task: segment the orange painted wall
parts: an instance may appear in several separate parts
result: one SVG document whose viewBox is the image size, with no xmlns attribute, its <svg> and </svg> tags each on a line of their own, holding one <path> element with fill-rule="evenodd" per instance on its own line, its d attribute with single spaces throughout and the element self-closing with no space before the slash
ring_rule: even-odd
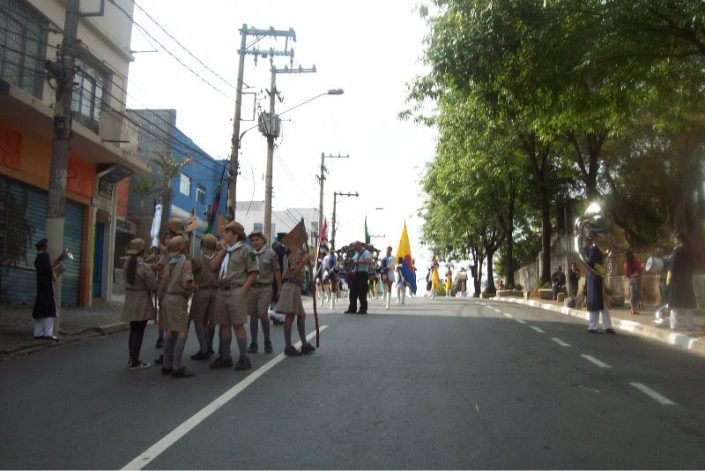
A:
<svg viewBox="0 0 705 471">
<path fill-rule="evenodd" d="M 38 188 L 48 190 L 49 174 L 51 162 L 51 141 L 14 128 L 10 123 L 0 121 L 0 173 Z M 72 153 L 69 158 L 67 173 L 67 196 L 84 204 L 89 204 L 95 192 L 96 170 L 95 164 L 86 161 Z"/>
<path fill-rule="evenodd" d="M 125 178 L 117 183 L 117 216 L 123 219 L 126 219 L 128 214 L 129 188 L 129 178 Z"/>
</svg>

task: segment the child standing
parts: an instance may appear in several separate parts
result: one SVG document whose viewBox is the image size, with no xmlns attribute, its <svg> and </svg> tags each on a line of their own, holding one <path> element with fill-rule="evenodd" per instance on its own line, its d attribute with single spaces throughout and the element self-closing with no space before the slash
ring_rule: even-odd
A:
<svg viewBox="0 0 705 471">
<path fill-rule="evenodd" d="M 284 333 L 286 346 L 284 352 L 288 356 L 298 356 L 312 352 L 316 349 L 306 340 L 305 321 L 306 314 L 301 300 L 301 287 L 305 280 L 304 267 L 310 259 L 310 254 L 301 248 L 293 252 L 289 250 L 283 260 L 283 284 L 279 301 L 277 307 L 279 311 L 285 313 Z M 291 337 L 294 318 L 297 318 L 297 328 L 302 343 L 301 352 L 292 345 Z"/>
<path fill-rule="evenodd" d="M 265 345 L 265 353 L 271 354 L 273 350 L 270 337 L 270 326 L 267 314 L 270 306 L 273 294 L 273 283 L 276 282 L 277 291 L 281 291 L 282 283 L 278 257 L 273 251 L 265 246 L 266 239 L 262 232 L 254 232 L 249 235 L 249 239 L 252 245 L 257 258 L 258 275 L 248 298 L 248 310 L 250 317 L 250 323 L 251 343 L 247 353 L 258 353 L 258 320 L 262 327 Z"/>
</svg>

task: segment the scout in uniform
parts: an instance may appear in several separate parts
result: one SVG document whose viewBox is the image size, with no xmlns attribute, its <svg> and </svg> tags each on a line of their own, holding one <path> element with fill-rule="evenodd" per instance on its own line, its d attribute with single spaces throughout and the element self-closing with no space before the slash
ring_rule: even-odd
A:
<svg viewBox="0 0 705 471">
<path fill-rule="evenodd" d="M 190 318 L 194 323 L 200 348 L 198 353 L 191 356 L 191 360 L 207 360 L 212 354 L 208 352 L 209 340 L 209 332 L 212 327 L 215 312 L 216 274 L 212 269 L 211 265 L 215 255 L 217 240 L 212 234 L 206 234 L 201 241 L 201 253 L 191 260 L 194 280 L 199 289 L 194 293 L 191 303 Z"/>
<path fill-rule="evenodd" d="M 162 374 L 170 374 L 176 378 L 192 377 L 194 374 L 181 365 L 184 349 L 188 334 L 188 297 L 199 288 L 194 284 L 191 263 L 186 257 L 187 247 L 186 240 L 179 235 L 171 239 L 167 251 L 170 258 L 168 264 L 164 269 L 165 294 L 163 307 L 165 308 L 165 320 L 167 331 L 162 369 Z"/>
<path fill-rule="evenodd" d="M 154 320 L 156 316 L 156 308 L 154 294 L 157 287 L 157 280 L 154 268 L 146 263 L 142 258 L 145 248 L 145 242 L 138 238 L 130 241 L 126 254 L 130 256 L 124 266 L 125 290 L 125 299 L 122 311 L 122 321 L 130 323 L 129 346 L 129 356 L 128 369 L 133 370 L 147 368 L 151 365 L 140 360 L 140 352 L 146 326 L 149 320 Z"/>
<path fill-rule="evenodd" d="M 220 326 L 220 340 L 219 357 L 209 365 L 211 369 L 232 367 L 231 344 L 232 334 L 231 327 L 234 327 L 239 353 L 239 357 L 235 370 L 246 370 L 251 368 L 250 360 L 247 355 L 247 334 L 244 326 L 247 316 L 248 294 L 257 277 L 258 271 L 255 253 L 245 243 L 246 238 L 243 226 L 237 222 L 233 221 L 225 226 L 223 238 L 224 248 L 214 259 L 211 266 L 217 273 L 217 288 L 215 306 L 215 323 Z"/>
<path fill-rule="evenodd" d="M 316 349 L 306 340 L 305 323 L 306 314 L 301 300 L 301 287 L 305 282 L 304 267 L 310 259 L 310 254 L 301 248 L 294 252 L 288 251 L 283 260 L 283 283 L 277 309 L 285 314 L 284 333 L 286 346 L 284 352 L 288 356 L 298 356 L 312 352 Z M 297 350 L 292 344 L 291 338 L 293 321 L 296 316 L 297 322 L 297 327 L 302 344 L 301 351 Z"/>
<path fill-rule="evenodd" d="M 162 311 L 165 288 L 163 281 L 163 275 L 161 272 L 168 263 L 170 258 L 167 252 L 167 248 L 172 238 L 178 236 L 182 236 L 184 224 L 179 218 L 172 218 L 167 225 L 167 230 L 162 237 L 162 241 L 163 247 L 160 247 L 160 254 L 157 254 L 159 278 L 157 296 L 157 300 L 159 309 L 157 318 L 157 322 L 159 329 L 158 338 L 155 347 L 162 348 L 164 343 L 164 335 L 165 329 L 164 318 Z"/>
<path fill-rule="evenodd" d="M 256 353 L 258 349 L 258 320 L 261 322 L 265 344 L 265 353 L 273 353 L 270 337 L 270 326 L 267 314 L 272 300 L 273 292 L 273 284 L 276 280 L 277 291 L 281 291 L 282 283 L 278 257 L 272 250 L 266 247 L 266 239 L 261 232 L 253 232 L 248 236 L 257 257 L 258 275 L 248 298 L 248 310 L 250 317 L 251 346 L 247 349 L 249 353 Z"/>
</svg>

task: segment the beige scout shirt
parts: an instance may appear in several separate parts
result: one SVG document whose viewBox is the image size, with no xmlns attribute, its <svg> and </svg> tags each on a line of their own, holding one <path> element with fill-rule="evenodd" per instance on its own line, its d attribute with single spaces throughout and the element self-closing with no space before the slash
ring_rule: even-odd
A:
<svg viewBox="0 0 705 471">
<path fill-rule="evenodd" d="M 197 286 L 202 289 L 213 289 L 217 287 L 217 272 L 213 271 L 211 267 L 211 263 L 214 257 L 208 258 L 202 252 L 191 261 L 194 280 Z"/>
<path fill-rule="evenodd" d="M 245 284 L 249 274 L 254 272 L 258 272 L 257 261 L 255 253 L 248 247 L 244 245 L 239 247 L 231 252 L 229 258 L 224 276 L 218 273 L 218 287 L 225 289 L 233 287 L 239 287 Z M 225 257 L 229 256 L 226 253 Z"/>
<path fill-rule="evenodd" d="M 175 263 L 168 262 L 170 263 L 164 269 L 165 274 L 166 292 L 168 294 L 179 294 L 185 296 L 190 295 L 190 291 L 185 290 L 182 286 L 185 282 L 193 280 L 192 266 L 190 261 L 189 261 L 183 256 Z"/>
<path fill-rule="evenodd" d="M 257 259 L 257 264 L 259 272 L 256 282 L 257 286 L 271 286 L 275 279 L 275 270 L 277 273 L 280 269 L 278 258 L 275 252 L 270 249 L 265 249 L 260 253 L 256 253 Z"/>
<path fill-rule="evenodd" d="M 290 282 L 299 285 L 303 284 L 306 280 L 305 275 L 304 268 L 301 269 L 298 274 L 294 276 L 292 272 L 294 268 L 302 259 L 305 253 L 302 250 L 285 255 L 283 262 L 284 268 L 282 277 L 284 282 Z"/>
<path fill-rule="evenodd" d="M 148 320 L 154 318 L 155 314 L 154 302 L 151 298 L 150 292 L 155 290 L 157 286 L 156 276 L 151 268 L 139 258 L 134 280 L 132 284 L 127 281 L 125 275 L 125 285 L 126 291 L 122 314 L 122 320 L 126 322 Z"/>
</svg>

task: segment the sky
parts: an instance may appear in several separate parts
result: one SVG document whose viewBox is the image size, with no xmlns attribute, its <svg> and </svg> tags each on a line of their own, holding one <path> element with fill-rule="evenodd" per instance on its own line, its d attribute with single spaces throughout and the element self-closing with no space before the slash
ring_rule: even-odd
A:
<svg viewBox="0 0 705 471">
<path fill-rule="evenodd" d="M 183 45 L 224 80 L 218 78 L 177 45 L 136 7 L 134 20 L 212 85 L 205 84 L 172 57 L 137 27 L 133 28 L 132 50 L 137 51 L 159 50 L 159 52 L 136 52 L 130 71 L 127 103 L 129 108 L 172 108 L 177 110 L 177 127 L 215 158 L 228 158 L 230 148 L 240 35 L 238 31 L 243 24 L 256 28 L 294 29 L 296 33 L 294 66 L 316 67 L 317 73 L 277 75 L 277 85 L 284 102 L 275 103 L 279 113 L 333 88 L 344 88 L 343 96 L 325 95 L 283 115 L 283 135 L 277 142 L 273 169 L 274 210 L 295 207 L 319 207 L 319 188 L 315 175 L 319 173 L 321 153 L 349 155 L 350 159 L 325 160 L 329 171 L 325 184 L 324 213 L 330 225 L 334 191 L 360 193 L 358 198 L 338 199 L 337 246 L 363 237 L 366 216 L 370 234 L 383 236 L 371 241 L 379 248 L 390 245 L 396 250 L 405 221 L 421 279 L 430 254 L 420 243 L 421 221 L 417 213 L 424 200 L 419 183 L 425 164 L 435 156 L 436 130 L 397 118 L 406 105 L 407 84 L 424 72 L 422 43 L 428 27 L 417 11 L 416 0 L 354 1 L 310 0 L 137 0 L 138 4 Z M 241 174 L 238 179 L 237 200 L 263 200 L 267 141 L 254 129 L 244 135 L 241 152 Z M 243 119 L 250 119 L 257 107 L 268 110 L 269 59 L 259 59 L 257 65 L 250 55 L 245 60 L 244 81 L 255 95 L 246 95 L 243 102 Z M 288 57 L 274 60 L 277 67 L 291 65 Z M 257 45 L 267 49 L 275 44 L 264 39 Z M 243 120 L 241 132 L 257 123 Z"/>
</svg>

